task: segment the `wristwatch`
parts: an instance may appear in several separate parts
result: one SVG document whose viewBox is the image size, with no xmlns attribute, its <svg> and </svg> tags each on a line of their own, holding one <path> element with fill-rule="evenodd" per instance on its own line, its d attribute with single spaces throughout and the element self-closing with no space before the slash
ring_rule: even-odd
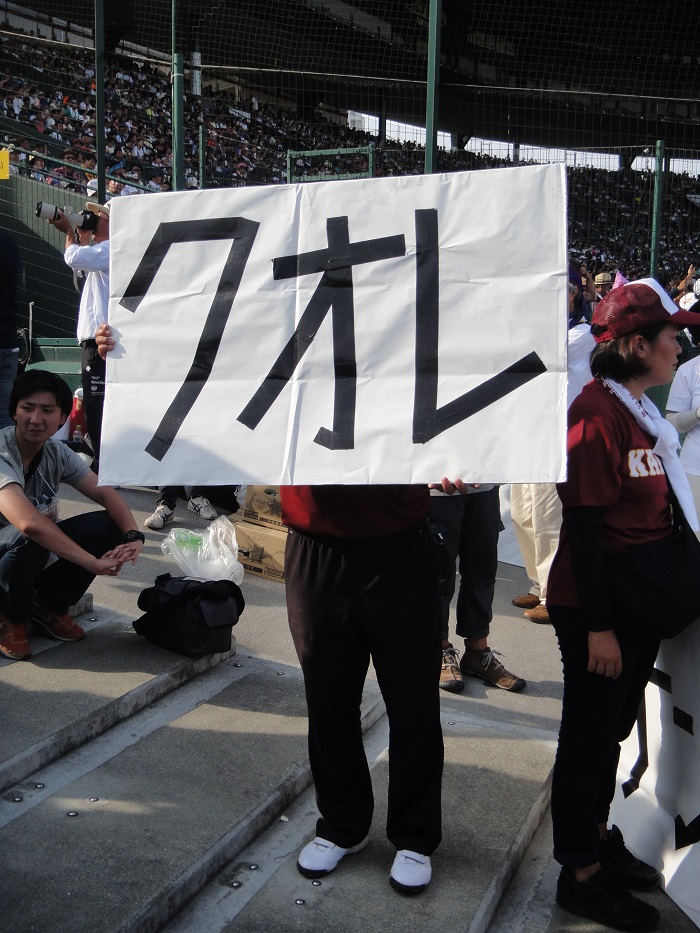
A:
<svg viewBox="0 0 700 933">
<path fill-rule="evenodd" d="M 137 540 L 142 542 L 140 543 L 145 543 L 145 535 L 141 532 L 135 529 L 129 531 L 125 533 L 124 538 L 124 543 L 131 543 Z"/>
</svg>

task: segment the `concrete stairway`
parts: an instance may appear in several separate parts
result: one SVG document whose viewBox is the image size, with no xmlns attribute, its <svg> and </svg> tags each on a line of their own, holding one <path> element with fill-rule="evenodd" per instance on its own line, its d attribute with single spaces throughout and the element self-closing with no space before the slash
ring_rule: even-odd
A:
<svg viewBox="0 0 700 933">
<path fill-rule="evenodd" d="M 0 703 L 3 721 L 0 754 L 1 929 L 19 933 L 36 930 L 68 933 L 159 930 L 199 891 L 205 903 L 222 890 L 229 895 L 214 927 L 203 920 L 197 901 L 176 921 L 194 930 L 358 930 L 373 916 L 388 930 L 429 929 L 428 915 L 440 920 L 440 930 L 465 930 L 480 916 L 484 927 L 542 814 L 551 759 L 551 738 L 532 729 L 528 737 L 506 724 L 486 728 L 454 701 L 445 704 L 447 813 L 445 840 L 434 860 L 439 883 L 416 903 L 393 894 L 386 883 L 393 854 L 381 830 L 386 792 L 386 718 L 375 683 L 369 679 L 363 702 L 363 714 L 377 787 L 377 814 L 370 847 L 322 885 L 313 885 L 295 872 L 295 851 L 313 833 L 314 819 L 305 737 L 305 706 L 300 671 L 294 666 L 234 652 L 194 662 L 155 647 L 136 636 L 127 617 L 99 607 L 80 619 L 90 635 L 80 646 L 32 639 L 35 654 L 30 663 L 0 662 Z M 511 785 L 509 807 L 501 805 L 503 779 Z M 260 869 L 253 869 L 245 851 L 251 846 Z M 472 818 L 476 812 L 486 815 L 477 827 Z"/>
</svg>

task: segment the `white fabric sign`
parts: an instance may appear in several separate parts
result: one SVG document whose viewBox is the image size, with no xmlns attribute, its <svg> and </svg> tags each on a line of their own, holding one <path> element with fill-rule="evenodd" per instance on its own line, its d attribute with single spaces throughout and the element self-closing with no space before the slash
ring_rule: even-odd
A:
<svg viewBox="0 0 700 933">
<path fill-rule="evenodd" d="M 654 673 L 645 695 L 646 723 L 642 715 L 631 736 L 623 745 L 618 775 L 619 783 L 610 818 L 622 829 L 628 847 L 639 857 L 662 871 L 665 891 L 700 928 L 700 781 L 697 774 L 700 757 L 700 694 L 696 688 L 700 666 L 700 623 L 696 623 L 673 640 L 662 642 Z"/>
<path fill-rule="evenodd" d="M 456 174 L 162 194 L 112 201 L 110 323 L 119 344 L 108 360 L 100 481 L 115 484 L 350 483 L 424 483 L 448 476 L 486 482 L 556 482 L 565 476 L 567 287 L 565 178 L 562 166 L 547 165 Z"/>
</svg>

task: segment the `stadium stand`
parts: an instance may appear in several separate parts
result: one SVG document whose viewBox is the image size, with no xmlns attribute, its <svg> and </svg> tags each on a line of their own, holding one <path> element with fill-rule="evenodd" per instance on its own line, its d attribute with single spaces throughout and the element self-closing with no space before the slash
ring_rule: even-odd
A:
<svg viewBox="0 0 700 933">
<path fill-rule="evenodd" d="M 342 150 L 375 144 L 375 176 L 423 174 L 424 148 L 415 142 L 386 139 L 332 121 L 317 109 L 311 122 L 292 110 L 250 96 L 232 97 L 231 89 L 218 89 L 206 84 L 200 96 L 188 95 L 186 103 L 185 160 L 187 185 L 207 187 L 286 183 L 286 150 L 305 151 L 295 166 L 295 178 L 309 180 L 365 171 L 366 159 L 360 155 L 344 156 Z M 93 51 L 44 40 L 6 28 L 0 32 L 0 137 L 16 149 L 11 155 L 11 171 L 82 195 L 95 171 L 95 113 Z M 170 189 L 172 158 L 169 72 L 166 67 L 121 54 L 106 56 L 105 120 L 109 174 L 119 181 L 112 193 L 127 195 Z M 619 269 L 629 279 L 649 273 L 649 231 L 653 183 L 652 171 L 633 170 L 623 159 L 619 172 L 587 167 L 569 167 L 569 242 L 572 259 L 586 262 L 591 273 Z M 672 281 L 683 277 L 691 261 L 700 267 L 697 229 L 697 207 L 687 198 L 699 188 L 694 175 L 668 172 L 660 266 Z M 512 159 L 460 149 L 440 149 L 437 161 L 437 171 L 446 172 L 510 166 Z M 335 156 L 313 157 L 313 150 L 339 150 Z"/>
</svg>

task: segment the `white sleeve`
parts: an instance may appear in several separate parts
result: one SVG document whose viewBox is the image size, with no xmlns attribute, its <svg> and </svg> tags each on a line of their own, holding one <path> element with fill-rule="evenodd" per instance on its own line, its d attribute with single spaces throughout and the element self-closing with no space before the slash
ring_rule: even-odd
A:
<svg viewBox="0 0 700 933">
<path fill-rule="evenodd" d="M 693 395 L 689 380 L 689 370 L 684 364 L 677 370 L 671 387 L 666 405 L 667 412 L 686 412 L 698 407 L 693 405 Z"/>
<path fill-rule="evenodd" d="M 64 258 L 67 265 L 75 271 L 98 272 L 109 272 L 109 247 L 107 242 L 88 246 L 79 246 L 73 243 L 66 248 Z"/>
</svg>

